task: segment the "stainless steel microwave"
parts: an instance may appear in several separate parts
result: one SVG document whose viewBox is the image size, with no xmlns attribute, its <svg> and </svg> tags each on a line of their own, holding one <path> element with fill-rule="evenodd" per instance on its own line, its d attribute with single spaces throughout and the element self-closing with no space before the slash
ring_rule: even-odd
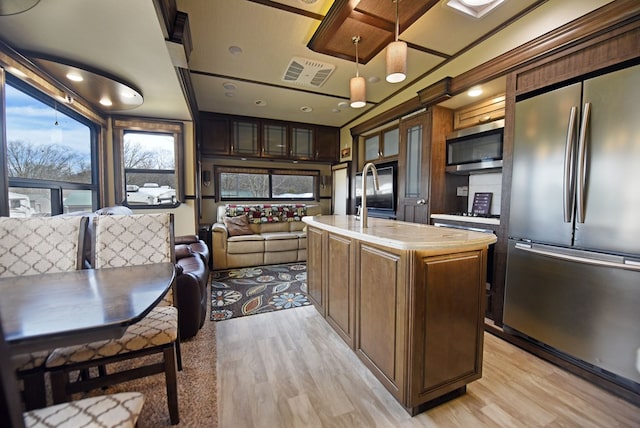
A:
<svg viewBox="0 0 640 428">
<path fill-rule="evenodd" d="M 460 130 L 447 135 L 446 140 L 447 157 L 446 162 L 446 171 L 450 173 L 464 174 L 499 171 L 502 167 L 504 119 L 499 120 Z"/>
</svg>

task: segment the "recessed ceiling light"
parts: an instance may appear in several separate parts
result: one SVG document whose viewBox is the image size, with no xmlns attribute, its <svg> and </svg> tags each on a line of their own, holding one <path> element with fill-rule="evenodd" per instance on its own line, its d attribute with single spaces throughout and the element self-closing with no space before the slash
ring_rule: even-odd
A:
<svg viewBox="0 0 640 428">
<path fill-rule="evenodd" d="M 256 100 L 255 103 L 256 106 L 266 106 L 267 104 L 267 102 L 263 100 Z"/>
<path fill-rule="evenodd" d="M 302 3 L 307 4 L 313 4 L 317 2 L 317 0 L 300 0 Z"/>
<path fill-rule="evenodd" d="M 229 52 L 233 55 L 237 55 L 242 53 L 244 51 L 238 46 L 233 45 L 228 48 Z"/>
<path fill-rule="evenodd" d="M 108 97 L 104 97 L 100 99 L 99 103 L 104 106 L 108 106 L 106 107 L 112 106 L 113 103 L 112 102 Z"/>
<path fill-rule="evenodd" d="M 230 82 L 226 82 L 222 84 L 225 90 L 231 91 L 237 89 L 236 85 L 234 83 Z"/>
<path fill-rule="evenodd" d="M 471 97 L 475 97 L 480 96 L 483 92 L 482 88 L 480 86 L 476 86 L 471 88 L 467 91 L 467 95 Z"/>
<path fill-rule="evenodd" d="M 370 76 L 367 80 L 368 82 L 373 84 L 374 83 L 378 83 L 380 80 L 381 79 L 377 76 Z"/>
<path fill-rule="evenodd" d="M 226 92 L 225 95 L 227 97 L 235 97 L 235 93 L 233 92 Z"/>
<path fill-rule="evenodd" d="M 334 113 L 339 113 L 342 111 L 338 108 L 333 108 L 331 111 Z"/>
<path fill-rule="evenodd" d="M 76 82 L 80 82 L 84 80 L 83 76 L 76 72 L 72 72 L 74 71 L 67 73 L 66 76 L 69 80 Z"/>
<path fill-rule="evenodd" d="M 341 108 L 345 108 L 349 106 L 349 103 L 345 101 L 342 101 L 338 103 L 338 107 Z"/>
<path fill-rule="evenodd" d="M 299 108 L 301 109 L 300 110 L 306 113 L 312 112 L 313 110 L 314 109 L 308 106 L 303 106 Z"/>
</svg>

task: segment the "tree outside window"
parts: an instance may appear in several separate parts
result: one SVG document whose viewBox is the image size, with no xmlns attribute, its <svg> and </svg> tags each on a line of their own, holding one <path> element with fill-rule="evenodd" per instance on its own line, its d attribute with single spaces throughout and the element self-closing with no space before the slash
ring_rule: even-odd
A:
<svg viewBox="0 0 640 428">
<path fill-rule="evenodd" d="M 8 203 L 10 216 L 15 217 L 48 216 L 74 211 L 90 211 L 97 207 L 97 185 L 94 177 L 95 151 L 97 141 L 93 124 L 65 107 L 63 103 L 54 100 L 13 78 L 8 76 L 4 89 L 6 106 L 5 110 L 7 143 L 6 148 L 7 157 L 4 165 L 9 179 Z"/>
</svg>

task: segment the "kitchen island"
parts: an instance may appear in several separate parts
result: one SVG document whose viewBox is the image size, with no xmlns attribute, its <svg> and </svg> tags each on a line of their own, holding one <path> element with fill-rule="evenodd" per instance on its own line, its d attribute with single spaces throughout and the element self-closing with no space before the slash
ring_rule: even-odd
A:
<svg viewBox="0 0 640 428">
<path fill-rule="evenodd" d="M 464 393 L 468 383 L 481 377 L 482 365 L 485 285 L 488 246 L 496 241 L 495 235 L 369 217 L 367 228 L 363 228 L 353 215 L 303 217 L 307 230 L 308 296 L 314 305 L 332 327 L 387 389 L 412 415 Z"/>
</svg>

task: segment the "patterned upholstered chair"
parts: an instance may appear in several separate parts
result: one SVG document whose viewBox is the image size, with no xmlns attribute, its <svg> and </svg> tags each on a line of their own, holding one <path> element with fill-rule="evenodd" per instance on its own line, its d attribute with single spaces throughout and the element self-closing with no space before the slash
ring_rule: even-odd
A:
<svg viewBox="0 0 640 428">
<path fill-rule="evenodd" d="M 50 354 L 45 367 L 50 371 L 54 404 L 68 400 L 71 394 L 164 372 L 166 381 L 168 404 L 171 424 L 179 423 L 177 387 L 177 372 L 179 357 L 178 311 L 176 306 L 174 286 L 163 299 L 144 319 L 129 327 L 121 338 L 56 349 Z M 94 251 L 94 265 L 96 269 L 166 262 L 175 263 L 173 223 L 173 214 L 144 214 L 99 216 L 93 217 Z M 131 359 L 127 366 L 111 373 L 106 373 L 107 365 Z M 90 374 L 90 368 L 106 368 L 96 376 L 82 376 L 72 379 L 72 374 L 77 371 Z M 139 358 L 151 354 L 162 354 L 162 362 L 147 363 Z"/>
<path fill-rule="evenodd" d="M 35 428 L 78 427 L 131 428 L 135 426 L 145 399 L 141 393 L 131 392 L 100 396 L 38 409 L 29 411 L 23 413 L 18 390 L 13 364 L 9 357 L 9 347 L 4 338 L 4 333 L 0 322 L 0 396 L 4 397 L 0 404 L 0 426 L 8 428 Z"/>
<path fill-rule="evenodd" d="M 82 258 L 87 221 L 87 217 L 52 217 L 14 218 L 0 217 L 0 277 L 11 277 L 82 269 Z M 24 384 L 24 399 L 27 409 L 42 407 L 46 406 L 46 395 L 44 379 L 44 364 L 49 352 L 43 351 L 13 356 L 13 363 L 17 368 L 18 374 Z"/>
</svg>

